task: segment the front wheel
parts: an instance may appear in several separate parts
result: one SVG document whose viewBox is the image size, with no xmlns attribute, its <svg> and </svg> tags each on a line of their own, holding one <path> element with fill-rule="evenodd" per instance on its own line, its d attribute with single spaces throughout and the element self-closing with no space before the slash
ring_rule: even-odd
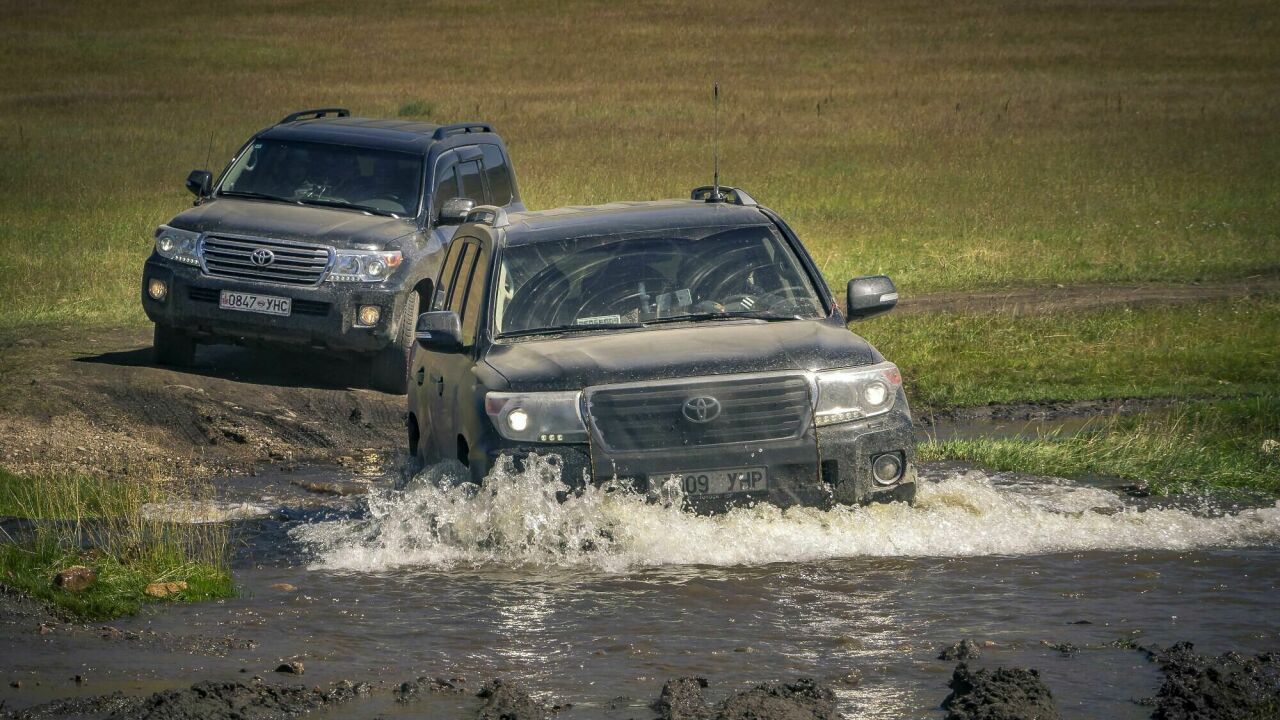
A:
<svg viewBox="0 0 1280 720">
<path fill-rule="evenodd" d="M 184 332 L 168 326 L 158 324 L 154 325 L 153 343 L 153 352 L 154 360 L 158 365 L 177 366 L 188 366 L 194 363 L 197 342 L 191 336 Z"/>
<path fill-rule="evenodd" d="M 371 386 L 375 389 L 392 394 L 403 395 L 407 393 L 408 387 L 409 360 L 414 340 L 414 331 L 420 300 L 418 292 L 411 292 L 406 298 L 401 319 L 400 329 L 391 345 L 379 352 L 372 360 L 370 379 Z"/>
</svg>

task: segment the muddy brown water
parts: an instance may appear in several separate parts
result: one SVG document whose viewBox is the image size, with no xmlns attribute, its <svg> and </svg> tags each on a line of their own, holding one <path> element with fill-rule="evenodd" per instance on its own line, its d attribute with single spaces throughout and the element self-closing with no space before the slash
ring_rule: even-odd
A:
<svg viewBox="0 0 1280 720">
<path fill-rule="evenodd" d="M 523 475 L 496 473 L 478 495 L 413 482 L 402 491 L 390 488 L 392 477 L 355 477 L 347 470 L 312 468 L 225 480 L 226 497 L 204 514 L 237 517 L 241 597 L 214 604 L 170 607 L 111 624 L 121 630 L 167 639 L 143 643 L 104 639 L 96 632 L 36 633 L 13 624 L 0 628 L 1 698 L 11 710 L 54 697 L 115 691 L 142 693 L 208 678 L 292 680 L 269 672 L 283 660 L 302 659 L 308 686 L 345 678 L 395 684 L 424 674 L 466 678 L 471 686 L 495 675 L 519 680 L 545 699 L 574 702 L 565 718 L 650 717 L 646 707 L 669 676 L 701 674 L 722 694 L 762 681 L 811 676 L 833 683 L 848 718 L 937 718 L 953 664 L 935 659 L 941 648 L 965 637 L 987 643 L 979 663 L 1040 669 L 1067 718 L 1143 718 L 1151 711 L 1132 700 L 1153 695 L 1161 680 L 1156 666 L 1123 642 L 1160 645 L 1191 639 L 1201 651 L 1254 653 L 1280 648 L 1280 508 L 1237 506 L 1184 497 L 1172 502 L 1130 498 L 1096 485 L 932 466 L 915 508 L 898 505 L 824 511 L 762 507 L 702 518 L 619 494 L 594 493 L 558 504 L 536 467 Z M 397 706 L 386 691 L 337 711 L 332 717 L 459 717 L 475 712 L 470 696 L 430 696 L 417 704 Z M 368 496 L 336 496 L 307 492 L 295 479 L 370 485 Z M 211 651 L 180 639 L 229 637 Z M 1061 642 L 1080 648 L 1070 655 L 1050 646 Z M 69 679 L 78 673 L 90 679 L 82 688 Z"/>
</svg>

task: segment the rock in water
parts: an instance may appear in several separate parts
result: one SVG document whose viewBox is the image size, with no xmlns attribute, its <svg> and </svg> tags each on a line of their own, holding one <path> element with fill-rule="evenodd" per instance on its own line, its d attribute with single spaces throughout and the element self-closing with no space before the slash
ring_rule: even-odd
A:
<svg viewBox="0 0 1280 720">
<path fill-rule="evenodd" d="M 716 720 L 753 720 L 764 718 L 771 720 L 833 720 L 837 719 L 835 695 L 832 690 L 808 678 L 791 683 L 773 684 L 762 684 L 726 699 L 719 708 L 715 716 Z"/>
<path fill-rule="evenodd" d="M 1222 720 L 1242 718 L 1280 718 L 1280 657 L 1275 652 L 1248 658 L 1235 653 L 1226 653 L 1216 658 L 1197 655 L 1191 642 L 1180 642 L 1154 656 L 1167 677 L 1156 695 L 1156 708 L 1152 716 L 1153 720 Z"/>
<path fill-rule="evenodd" d="M 708 683 L 705 678 L 695 677 L 683 677 L 669 680 L 664 685 L 658 699 L 652 704 L 652 708 L 659 713 L 661 720 L 701 720 L 709 717 L 709 710 L 702 696 L 702 689 L 707 687 Z"/>
<path fill-rule="evenodd" d="M 144 591 L 146 595 L 156 598 L 165 598 L 187 590 L 188 584 L 184 581 L 178 581 L 174 582 L 157 582 L 148 584 Z"/>
<path fill-rule="evenodd" d="M 524 691 L 499 679 L 495 679 L 486 684 L 476 695 L 484 700 L 477 716 L 478 720 L 545 720 L 548 716 L 547 708 Z"/>
<path fill-rule="evenodd" d="M 56 574 L 53 579 L 54 586 L 72 593 L 78 593 L 88 589 L 96 582 L 98 575 L 96 570 L 82 565 L 75 565 L 61 571 Z"/>
<path fill-rule="evenodd" d="M 943 708 L 948 711 L 947 720 L 1061 720 L 1050 691 L 1035 670 L 1014 669 L 980 670 L 972 673 L 963 661 L 955 669 L 949 685 L 953 692 L 943 701 Z"/>
<path fill-rule="evenodd" d="M 979 648 L 978 643 L 969 639 L 962 639 L 962 640 L 944 649 L 938 657 L 938 659 L 948 661 L 961 661 L 974 660 L 979 658 L 981 654 Z"/>
<path fill-rule="evenodd" d="M 276 668 L 275 672 L 280 673 L 300 675 L 304 674 L 305 668 L 301 661 L 291 661 L 286 663 L 283 663 Z"/>
</svg>

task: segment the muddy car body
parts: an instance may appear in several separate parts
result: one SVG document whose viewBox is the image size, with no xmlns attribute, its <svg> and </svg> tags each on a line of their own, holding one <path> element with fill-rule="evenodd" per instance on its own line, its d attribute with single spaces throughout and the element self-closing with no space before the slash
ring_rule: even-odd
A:
<svg viewBox="0 0 1280 720">
<path fill-rule="evenodd" d="M 142 305 L 155 326 L 155 359 L 164 364 L 190 364 L 198 343 L 280 344 L 342 352 L 371 363 L 353 362 L 353 373 L 369 368 L 369 381 L 379 389 L 404 393 L 413 321 L 431 293 L 444 247 L 468 210 L 481 203 L 523 209 L 503 139 L 482 122 L 450 125 L 358 118 L 339 108 L 294 113 L 247 141 L 215 183 L 208 171 L 193 171 L 186 185 L 196 196 L 195 205 L 156 230 L 156 245 L 142 272 Z"/>
<path fill-rule="evenodd" d="M 423 463 L 461 461 L 478 482 L 502 456 L 556 455 L 569 487 L 615 480 L 654 494 L 674 479 L 694 506 L 713 508 L 763 499 L 785 507 L 914 498 L 912 421 L 897 368 L 846 327 L 846 319 L 870 317 L 892 308 L 897 296 L 886 276 L 851 280 L 847 306 L 842 311 L 797 237 L 777 215 L 732 188 L 724 201 L 707 201 L 710 190 L 699 188 L 692 199 L 609 205 L 509 214 L 495 208 L 478 208 L 456 235 L 442 268 L 432 307 L 418 319 L 409 398 L 409 445 Z"/>
</svg>

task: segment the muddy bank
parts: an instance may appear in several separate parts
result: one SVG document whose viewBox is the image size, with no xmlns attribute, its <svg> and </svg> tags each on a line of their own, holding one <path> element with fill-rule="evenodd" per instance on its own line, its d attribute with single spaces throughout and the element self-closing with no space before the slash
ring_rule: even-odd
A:
<svg viewBox="0 0 1280 720">
<path fill-rule="evenodd" d="M 202 477 L 229 472 L 250 472 L 261 462 L 281 466 L 310 461 L 358 463 L 361 456 L 397 448 L 404 434 L 404 400 L 353 384 L 347 360 L 318 351 L 307 353 L 219 346 L 201 347 L 195 367 L 176 370 L 152 365 L 149 328 L 69 331 L 44 338 L 5 338 L 0 353 L 0 462 L 14 472 L 70 471 L 103 474 Z"/>
<path fill-rule="evenodd" d="M 65 718 L 102 718 L 143 720 L 282 720 L 337 706 L 370 693 L 368 684 L 342 681 L 325 688 L 296 685 L 272 685 L 260 682 L 221 682 L 203 681 L 184 689 L 158 692 L 146 697 L 131 697 L 119 692 L 95 697 L 56 701 L 3 716 L 15 720 L 51 720 Z"/>
<path fill-rule="evenodd" d="M 1249 657 L 1230 652 L 1214 657 L 1197 654 L 1192 643 L 1180 642 L 1167 649 L 1152 653 L 1166 676 L 1154 701 L 1153 720 L 1261 720 L 1280 717 L 1280 655 L 1270 653 Z"/>
</svg>

